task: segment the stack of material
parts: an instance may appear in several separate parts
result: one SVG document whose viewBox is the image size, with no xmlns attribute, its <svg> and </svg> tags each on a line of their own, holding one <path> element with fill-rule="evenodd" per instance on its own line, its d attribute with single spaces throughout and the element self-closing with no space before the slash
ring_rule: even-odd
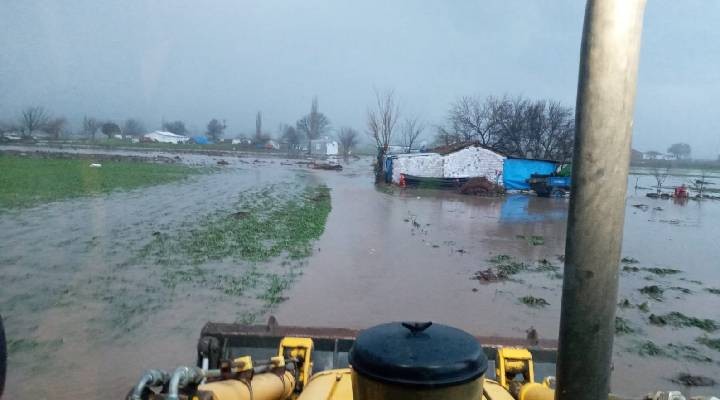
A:
<svg viewBox="0 0 720 400">
<path fill-rule="evenodd" d="M 449 154 L 444 156 L 443 177 L 449 178 L 464 177 L 484 177 L 493 182 L 502 185 L 503 164 L 505 157 L 499 154 L 485 148 L 476 146 L 471 146 Z"/>
</svg>

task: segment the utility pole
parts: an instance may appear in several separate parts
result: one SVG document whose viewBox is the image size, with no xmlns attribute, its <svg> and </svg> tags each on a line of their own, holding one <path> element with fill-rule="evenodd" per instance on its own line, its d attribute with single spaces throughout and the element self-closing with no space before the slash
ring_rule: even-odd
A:
<svg viewBox="0 0 720 400">
<path fill-rule="evenodd" d="M 610 386 L 610 376 L 618 282 L 618 273 L 622 242 L 626 193 L 638 65 L 645 0 L 587 0 L 582 40 L 576 112 L 575 146 L 573 159 L 572 192 L 568 216 L 557 369 L 556 400 L 607 400 Z"/>
</svg>

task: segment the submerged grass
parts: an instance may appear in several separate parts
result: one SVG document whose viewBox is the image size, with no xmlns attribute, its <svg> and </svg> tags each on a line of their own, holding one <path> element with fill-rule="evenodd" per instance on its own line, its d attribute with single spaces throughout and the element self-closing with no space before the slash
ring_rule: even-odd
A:
<svg viewBox="0 0 720 400">
<path fill-rule="evenodd" d="M 639 289 L 640 293 L 644 294 L 657 301 L 662 301 L 663 297 L 664 289 L 663 289 L 656 285 L 649 285 L 651 286 L 646 286 Z"/>
<path fill-rule="evenodd" d="M 85 159 L 52 159 L 34 158 L 0 154 L 0 209 L 28 207 L 43 203 L 89 195 L 108 193 L 117 189 L 129 189 L 166 183 L 181 179 L 200 170 L 183 165 L 150 163 L 131 161 L 102 161 L 102 168 L 92 168 L 88 166 L 92 161 Z"/>
<path fill-rule="evenodd" d="M 309 256 L 312 251 L 312 242 L 320 237 L 324 230 L 326 219 L 331 209 L 330 189 L 324 186 L 308 187 L 303 191 L 278 198 L 273 195 L 275 189 L 267 188 L 257 193 L 249 194 L 237 204 L 239 211 L 212 215 L 200 223 L 198 227 L 171 237 L 160 233 L 142 250 L 142 255 L 154 258 L 157 263 L 165 265 L 189 260 L 194 264 L 231 257 L 235 259 L 249 261 L 264 261 L 285 254 L 293 260 Z"/>
<path fill-rule="evenodd" d="M 672 312 L 662 315 L 651 314 L 649 317 L 649 322 L 654 325 L 661 326 L 684 327 L 696 327 L 707 332 L 713 332 L 720 329 L 718 323 L 710 319 L 703 319 L 687 316 L 679 312 Z"/>
<path fill-rule="evenodd" d="M 717 351 L 720 351 L 720 338 L 712 338 L 705 336 L 696 339 L 696 342 L 708 347 Z"/>
<path fill-rule="evenodd" d="M 548 306 L 550 304 L 544 299 L 531 296 L 528 296 L 530 295 L 519 298 L 519 299 L 522 303 L 530 307 L 536 308 Z"/>
<path fill-rule="evenodd" d="M 615 334 L 619 336 L 620 335 L 631 334 L 635 332 L 630 326 L 628 321 L 625 319 L 621 317 L 615 317 Z"/>
</svg>

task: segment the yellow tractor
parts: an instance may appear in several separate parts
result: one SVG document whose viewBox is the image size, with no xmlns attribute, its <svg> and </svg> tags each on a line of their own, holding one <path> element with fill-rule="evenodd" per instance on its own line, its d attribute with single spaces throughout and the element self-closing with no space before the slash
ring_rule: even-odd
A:
<svg viewBox="0 0 720 400">
<path fill-rule="evenodd" d="M 197 365 L 180 367 L 170 374 L 159 370 L 147 370 L 128 396 L 129 400 L 277 400 L 429 399 L 545 400 L 554 399 L 553 378 L 548 378 L 536 383 L 533 355 L 528 349 L 520 347 L 481 346 L 477 338 L 459 329 L 430 322 L 393 322 L 380 325 L 358 332 L 352 330 L 292 327 L 208 323 L 203 329 L 198 345 Z M 533 350 L 543 359 L 551 362 L 554 350 L 537 347 Z M 494 365 L 494 380 L 486 378 L 490 360 Z M 285 336 L 288 331 L 302 336 Z"/>
</svg>

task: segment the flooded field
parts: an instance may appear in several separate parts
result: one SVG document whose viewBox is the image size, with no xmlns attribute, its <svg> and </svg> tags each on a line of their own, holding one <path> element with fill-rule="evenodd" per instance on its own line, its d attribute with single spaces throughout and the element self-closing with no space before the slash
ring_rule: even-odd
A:
<svg viewBox="0 0 720 400">
<path fill-rule="evenodd" d="M 532 327 L 542 339 L 556 339 L 559 319 L 567 199 L 545 199 L 520 194 L 487 199 L 442 192 L 373 185 L 369 158 L 352 161 L 342 172 L 309 170 L 290 159 L 227 158 L 228 164 L 216 172 L 158 186 L 51 203 L 32 208 L 0 212 L 0 312 L 5 316 L 11 350 L 7 398 L 122 398 L 145 368 L 194 364 L 196 339 L 205 321 L 263 322 L 273 313 L 281 324 L 359 328 L 390 320 L 430 320 L 456 325 L 476 335 L 524 337 Z M 636 175 L 629 180 L 614 365 L 613 390 L 617 393 L 637 396 L 656 389 L 682 388 L 669 380 L 681 371 L 716 378 L 720 375 L 720 351 L 711 347 L 720 334 L 720 246 L 720 201 L 678 202 L 644 197 L 655 180 L 649 175 Z M 239 255 L 210 256 L 197 249 L 210 246 L 220 255 L 227 247 L 222 241 L 203 244 L 196 236 L 210 236 L 228 220 L 253 226 L 247 218 L 256 214 L 279 219 L 323 197 L 315 191 L 328 187 L 331 206 L 324 232 L 312 226 L 302 231 L 317 232 L 288 247 L 253 247 Z M 182 154 L 179 160 L 188 164 L 215 165 L 219 157 Z M 717 393 L 717 387 L 684 389 L 691 394 Z M 687 181 L 688 177 L 670 177 L 667 187 Z"/>
</svg>

